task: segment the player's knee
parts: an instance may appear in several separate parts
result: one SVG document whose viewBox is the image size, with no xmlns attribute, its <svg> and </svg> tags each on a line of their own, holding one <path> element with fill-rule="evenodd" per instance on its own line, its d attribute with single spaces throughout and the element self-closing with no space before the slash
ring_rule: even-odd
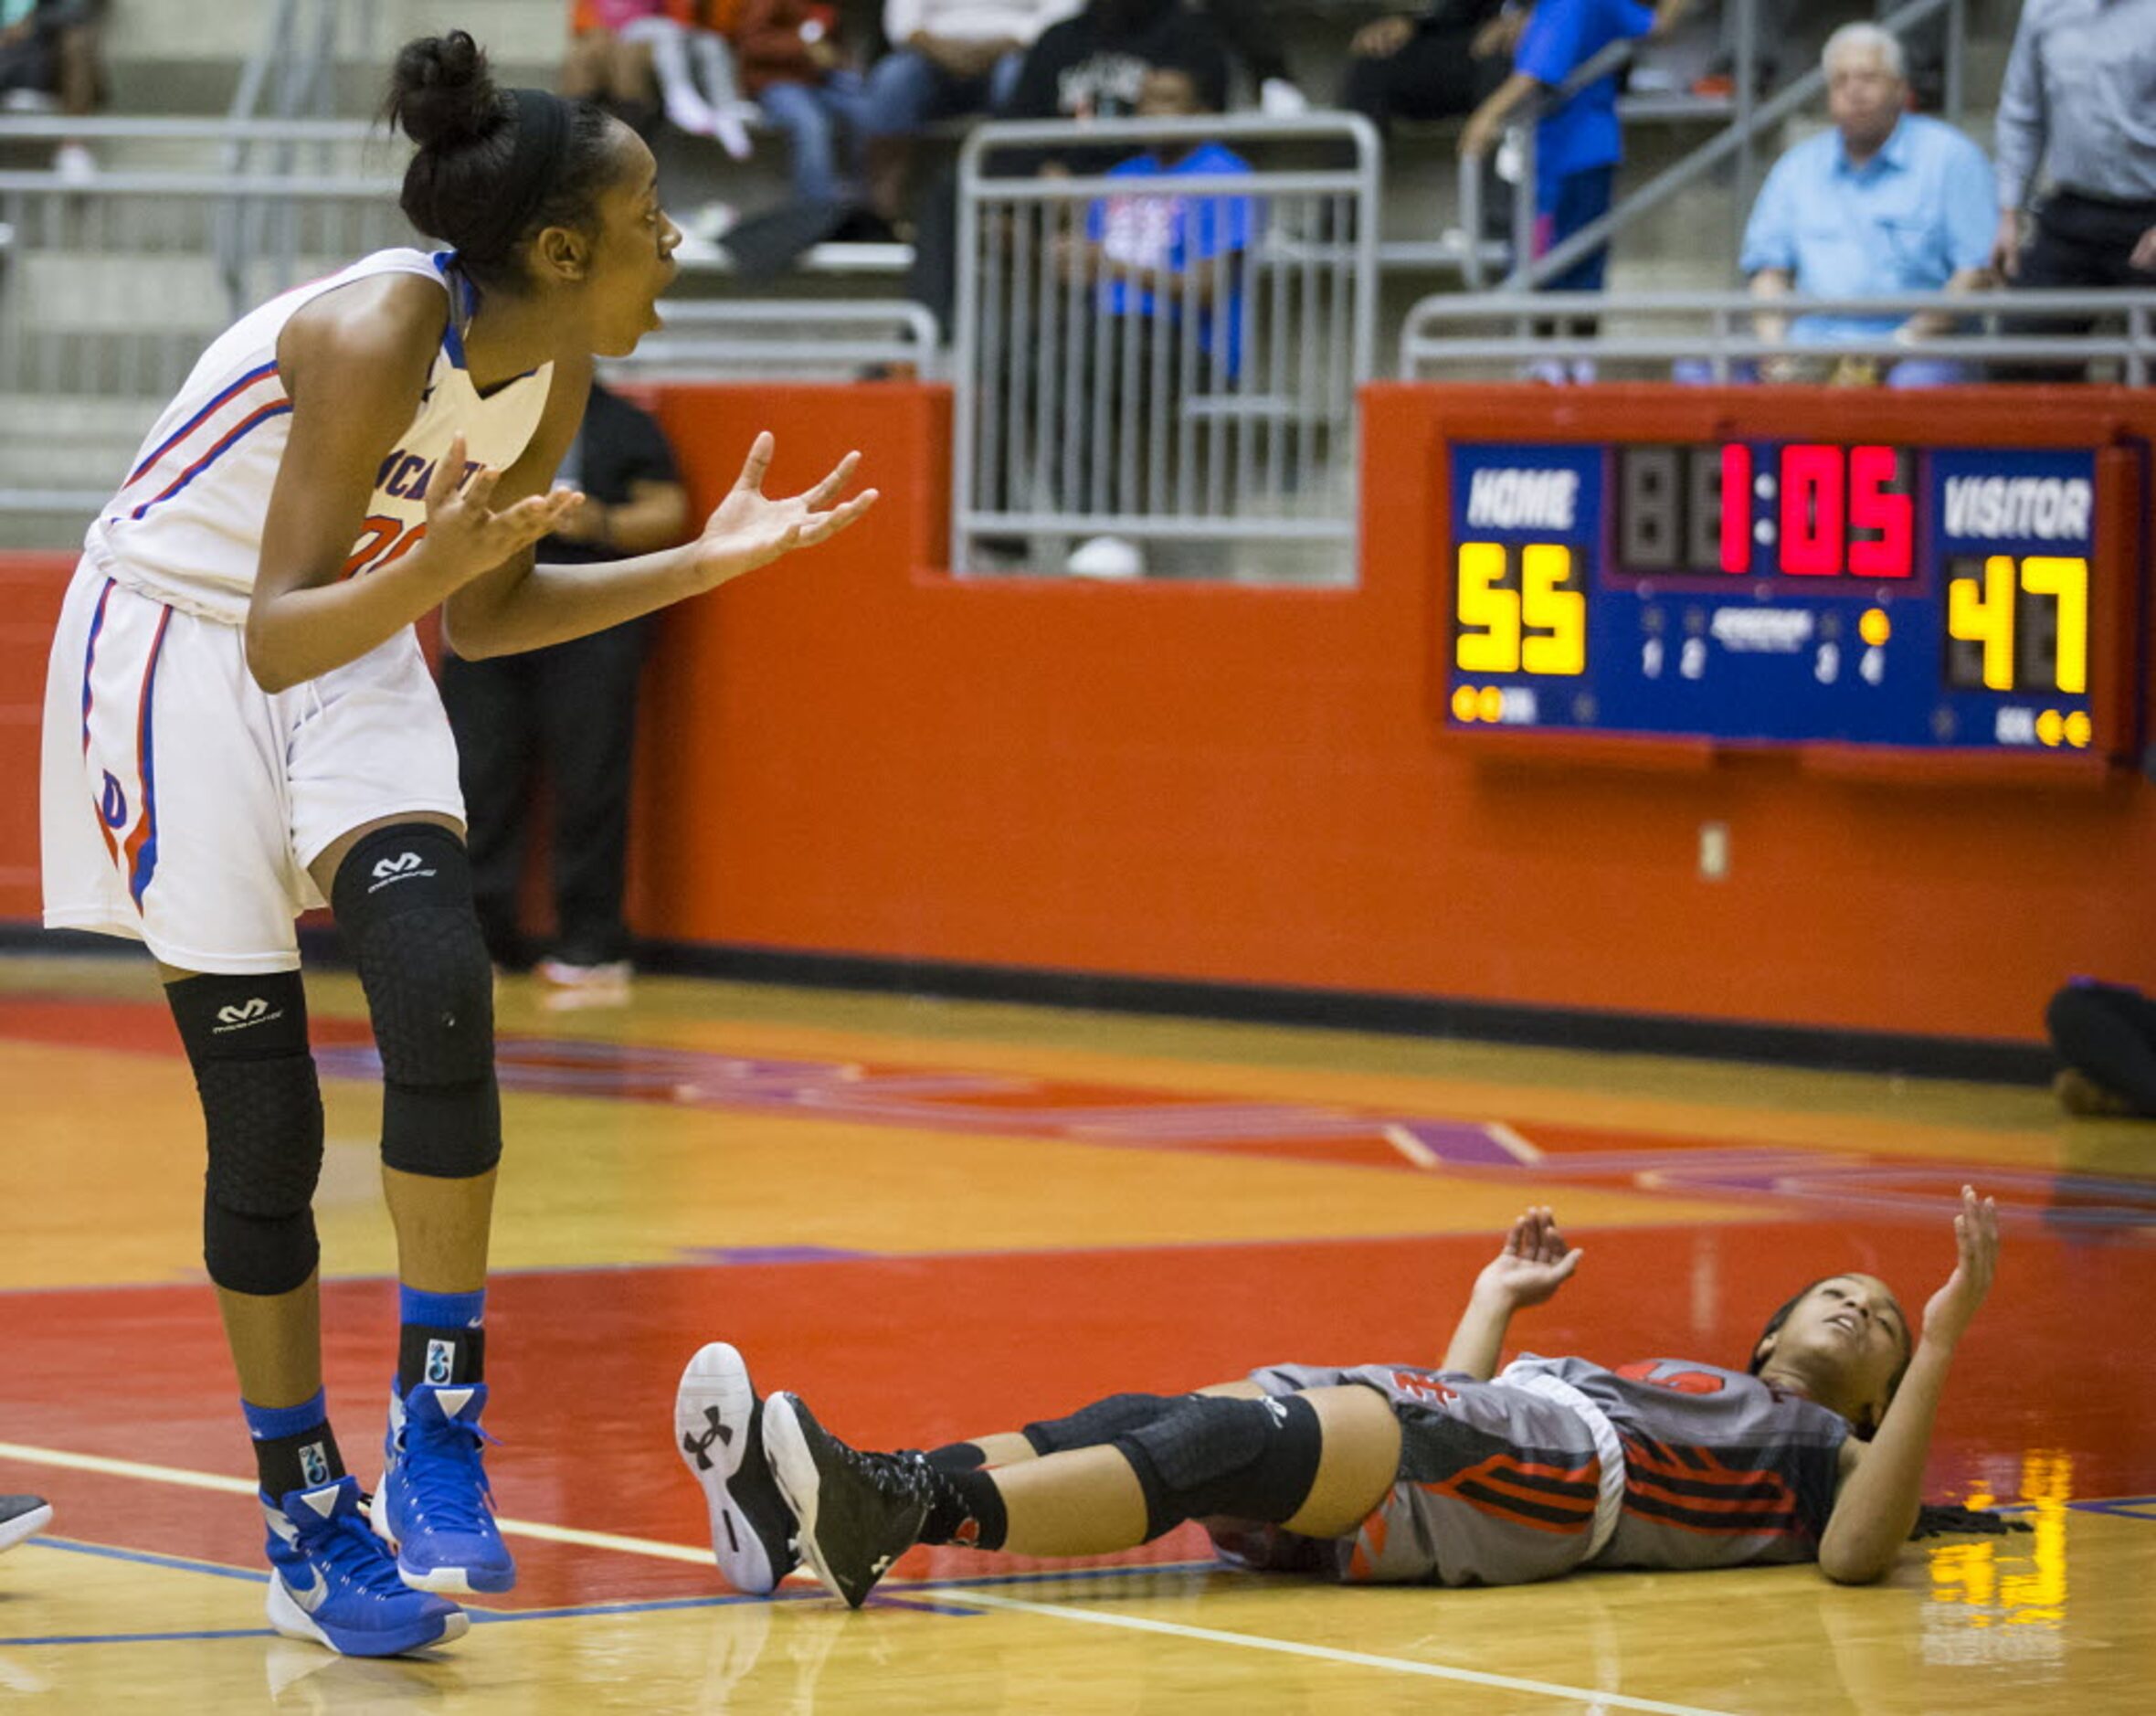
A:
<svg viewBox="0 0 2156 1716">
<path fill-rule="evenodd" d="M 255 977 L 200 976 L 170 985 L 167 996 L 193 1067 L 205 1116 L 207 1150 L 205 1187 L 204 1255 L 211 1280 L 230 1291 L 276 1296 L 297 1288 L 312 1275 L 320 1256 L 311 1207 L 323 1152 L 323 1118 L 315 1071 L 308 1045 L 303 990 L 298 972 Z"/>
<path fill-rule="evenodd" d="M 1322 1430 L 1316 1410 L 1299 1395 L 1250 1399 L 1193 1395 L 1161 1417 L 1116 1437 L 1114 1445 L 1130 1461 L 1147 1502 L 1148 1541 L 1187 1520 L 1223 1515 L 1269 1523 L 1286 1521 L 1302 1507 L 1315 1480 L 1322 1449 Z"/>
<path fill-rule="evenodd" d="M 502 1151 L 499 1097 L 493 1073 L 492 969 L 473 905 L 470 866 L 462 842 L 450 830 L 430 823 L 407 823 L 379 830 L 356 842 L 333 880 L 333 908 L 366 992 L 384 1075 L 383 1159 L 400 1171 L 442 1178 L 470 1178 L 492 1170 Z"/>
</svg>

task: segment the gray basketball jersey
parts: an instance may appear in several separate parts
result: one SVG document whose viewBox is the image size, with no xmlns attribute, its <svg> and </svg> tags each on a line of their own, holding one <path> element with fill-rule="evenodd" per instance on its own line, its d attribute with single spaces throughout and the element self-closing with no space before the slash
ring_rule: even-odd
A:
<svg viewBox="0 0 2156 1716">
<path fill-rule="evenodd" d="M 1213 1536 L 1223 1556 L 1244 1565 L 1322 1572 L 1352 1583 L 1520 1584 L 1553 1577 L 1584 1563 L 1591 1549 L 1601 1463 L 1582 1415 L 1524 1388 L 1410 1366 L 1316 1367 L 1284 1364 L 1252 1372 L 1251 1380 L 1275 1395 L 1318 1386 L 1360 1383 L 1387 1395 L 1402 1427 L 1400 1467 L 1393 1488 L 1353 1536 L 1316 1542 L 1268 1528 L 1214 1522 Z M 1623 1510 L 1595 1566 L 1675 1570 L 1812 1560 L 1831 1507 L 1846 1421 L 1814 1404 L 1776 1392 L 1752 1377 L 1682 1361 L 1650 1361 L 1612 1371 L 1578 1359 L 1523 1357 L 1519 1367 L 1543 1370 L 1584 1394 L 1609 1420 L 1625 1453 Z"/>
</svg>

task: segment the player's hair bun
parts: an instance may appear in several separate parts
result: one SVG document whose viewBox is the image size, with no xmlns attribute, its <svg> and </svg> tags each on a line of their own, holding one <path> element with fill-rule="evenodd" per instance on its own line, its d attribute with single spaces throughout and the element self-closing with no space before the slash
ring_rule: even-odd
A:
<svg viewBox="0 0 2156 1716">
<path fill-rule="evenodd" d="M 466 31 L 453 30 L 444 36 L 416 38 L 400 48 L 392 72 L 385 112 L 424 151 L 448 150 L 482 139 L 507 118 L 504 101 L 489 74 L 485 52 Z"/>
</svg>

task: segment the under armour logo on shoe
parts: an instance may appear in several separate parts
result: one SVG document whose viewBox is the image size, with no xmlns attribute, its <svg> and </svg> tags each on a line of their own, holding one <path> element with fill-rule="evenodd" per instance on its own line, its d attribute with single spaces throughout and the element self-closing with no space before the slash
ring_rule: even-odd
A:
<svg viewBox="0 0 2156 1716">
<path fill-rule="evenodd" d="M 709 1471 L 714 1464 L 707 1452 L 714 1441 L 730 1447 L 735 1433 L 733 1427 L 723 1422 L 718 1407 L 706 1407 L 703 1414 L 711 1428 L 702 1435 L 684 1433 L 682 1440 L 683 1452 L 694 1457 L 699 1471 Z"/>
<path fill-rule="evenodd" d="M 247 1028 L 283 1017 L 283 1009 L 272 1010 L 265 998 L 258 996 L 239 1004 L 229 1004 L 219 1008 L 217 1016 L 221 1022 L 213 1028 L 213 1034 L 220 1034 Z"/>
<path fill-rule="evenodd" d="M 408 851 L 379 861 L 372 867 L 374 882 L 367 891 L 371 894 L 400 881 L 421 875 L 433 876 L 437 872 L 424 867 L 424 859 L 417 853 Z"/>
</svg>

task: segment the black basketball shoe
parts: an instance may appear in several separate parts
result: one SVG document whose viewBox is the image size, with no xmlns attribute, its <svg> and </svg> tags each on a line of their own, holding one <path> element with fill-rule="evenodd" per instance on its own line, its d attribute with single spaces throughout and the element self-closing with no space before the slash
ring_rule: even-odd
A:
<svg viewBox="0 0 2156 1716">
<path fill-rule="evenodd" d="M 52 1509 L 42 1498 L 32 1495 L 0 1495 L 0 1552 L 9 1549 L 41 1530 L 52 1519 Z"/>
<path fill-rule="evenodd" d="M 689 1361 L 677 1391 L 674 1425 L 677 1449 L 706 1496 L 715 1562 L 731 1586 L 747 1594 L 766 1594 L 798 1564 L 795 1519 L 773 1480 L 760 1433 L 763 1404 L 753 1387 L 745 1363 L 733 1345 L 721 1342 L 705 1345 Z"/>
<path fill-rule="evenodd" d="M 857 1609 L 900 1554 L 917 1542 L 936 1492 L 937 1476 L 918 1456 L 856 1451 L 826 1431 L 799 1397 L 780 1392 L 765 1401 L 763 1439 L 777 1483 L 798 1520 L 799 1548 L 826 1587 Z"/>
</svg>

